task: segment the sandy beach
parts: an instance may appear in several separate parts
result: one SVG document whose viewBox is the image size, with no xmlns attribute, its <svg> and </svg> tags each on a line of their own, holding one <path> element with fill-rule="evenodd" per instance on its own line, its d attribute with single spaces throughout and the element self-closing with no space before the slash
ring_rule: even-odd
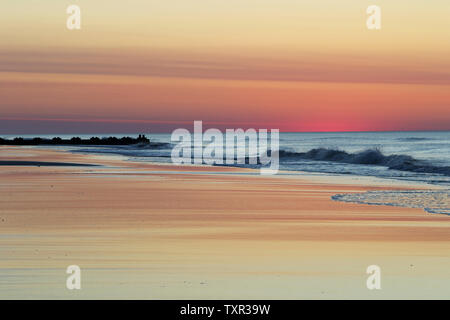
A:
<svg viewBox="0 0 450 320">
<path fill-rule="evenodd" d="M 0 168 L 0 299 L 81 299 L 85 298 L 166 299 L 387 299 L 397 298 L 450 299 L 450 217 L 417 209 L 344 203 L 331 200 L 331 196 L 339 193 L 408 188 L 414 187 L 367 179 L 363 181 L 335 176 L 296 174 L 260 176 L 258 171 L 248 169 L 199 166 L 180 166 L 126 161 L 112 157 L 77 154 L 61 151 L 27 147 L 0 147 L 0 160 L 5 163 Z M 82 290 L 66 290 L 66 267 L 77 264 L 82 269 Z M 366 289 L 366 267 L 374 264 L 380 266 L 382 273 L 382 290 Z M 44 162 L 75 164 L 94 164 L 98 166 L 68 166 L 40 165 Z"/>
</svg>

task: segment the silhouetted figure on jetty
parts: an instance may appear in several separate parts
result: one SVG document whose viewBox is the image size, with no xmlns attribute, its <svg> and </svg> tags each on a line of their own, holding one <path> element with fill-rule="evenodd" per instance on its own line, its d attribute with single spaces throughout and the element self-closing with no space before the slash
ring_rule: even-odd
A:
<svg viewBox="0 0 450 320">
<path fill-rule="evenodd" d="M 51 139 L 47 139 L 38 137 L 26 139 L 21 137 L 18 137 L 11 140 L 0 138 L 0 145 L 25 145 L 29 146 L 38 145 L 122 145 L 145 144 L 150 144 L 150 140 L 144 135 L 139 134 L 138 138 L 126 137 L 119 138 L 115 137 L 105 137 L 101 138 L 97 137 L 92 137 L 89 139 L 83 139 L 79 137 L 73 137 L 70 139 L 63 139 L 59 137 L 55 137 Z"/>
</svg>

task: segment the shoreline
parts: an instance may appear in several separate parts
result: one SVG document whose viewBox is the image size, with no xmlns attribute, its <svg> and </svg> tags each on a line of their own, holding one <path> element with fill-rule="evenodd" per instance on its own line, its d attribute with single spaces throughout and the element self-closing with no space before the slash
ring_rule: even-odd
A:
<svg viewBox="0 0 450 320">
<path fill-rule="evenodd" d="M 338 202 L 331 200 L 333 194 L 398 189 L 399 185 L 370 179 L 356 180 L 318 175 L 303 175 L 259 176 L 251 169 L 225 167 L 183 166 L 123 161 L 113 157 L 80 154 L 37 148 L 0 148 L 0 159 L 11 161 L 43 161 L 94 164 L 102 165 L 94 167 L 22 167 L 0 166 L 0 225 L 2 229 L 0 245 L 0 297 L 6 299 L 50 298 L 198 299 L 340 299 L 448 298 L 450 294 L 448 272 L 450 268 L 450 222 L 447 216 L 426 213 L 420 209 L 380 206 Z M 65 289 L 65 268 L 72 264 L 80 265 L 83 273 L 82 290 L 75 293 Z M 383 290 L 375 292 L 365 288 L 367 265 L 379 264 L 383 273 Z M 404 184 L 406 189 L 418 186 Z"/>
<path fill-rule="evenodd" d="M 74 167 L 83 166 L 95 166 L 97 165 L 89 164 L 72 163 L 66 162 L 58 162 L 38 161 L 6 161 L 0 160 L 0 166 L 38 166 L 36 167 L 45 166 L 70 166 Z"/>
</svg>

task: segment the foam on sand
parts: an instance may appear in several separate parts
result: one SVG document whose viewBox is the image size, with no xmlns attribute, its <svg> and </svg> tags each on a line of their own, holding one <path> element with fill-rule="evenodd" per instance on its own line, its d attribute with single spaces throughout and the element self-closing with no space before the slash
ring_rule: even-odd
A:
<svg viewBox="0 0 450 320">
<path fill-rule="evenodd" d="M 450 215 L 450 190 L 395 190 L 391 191 L 369 191 L 362 193 L 338 194 L 331 197 L 333 200 L 347 202 L 375 205 L 385 205 L 401 207 L 417 208 L 421 208 L 430 213 L 433 213 Z"/>
</svg>

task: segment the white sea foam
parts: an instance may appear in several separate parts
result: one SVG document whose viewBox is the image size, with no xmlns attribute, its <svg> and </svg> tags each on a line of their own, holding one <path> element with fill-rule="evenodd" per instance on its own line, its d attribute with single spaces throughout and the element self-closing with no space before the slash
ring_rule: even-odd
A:
<svg viewBox="0 0 450 320">
<path fill-rule="evenodd" d="M 382 191 L 370 191 L 363 193 L 339 194 L 332 196 L 332 200 L 347 202 L 376 205 L 384 205 L 414 208 L 420 208 L 430 213 L 443 214 L 450 215 L 450 189 L 445 190 L 404 190 Z"/>
</svg>

